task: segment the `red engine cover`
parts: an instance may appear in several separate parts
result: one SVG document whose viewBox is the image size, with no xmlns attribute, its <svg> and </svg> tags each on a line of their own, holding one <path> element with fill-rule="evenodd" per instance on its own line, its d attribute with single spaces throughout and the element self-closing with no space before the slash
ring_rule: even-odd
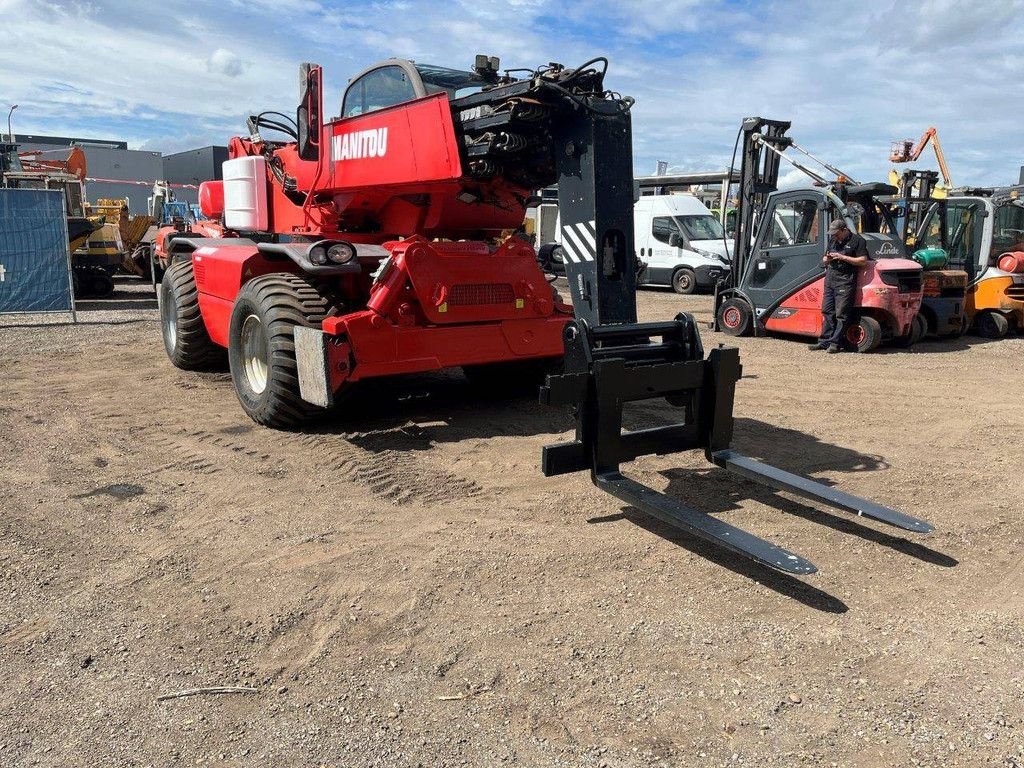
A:
<svg viewBox="0 0 1024 768">
<path fill-rule="evenodd" d="M 371 193 L 388 186 L 412 186 L 441 181 L 457 181 L 463 174 L 448 99 L 444 93 L 328 124 L 326 131 L 330 138 L 331 179 L 329 184 L 320 184 L 334 191 L 367 191 Z"/>
</svg>

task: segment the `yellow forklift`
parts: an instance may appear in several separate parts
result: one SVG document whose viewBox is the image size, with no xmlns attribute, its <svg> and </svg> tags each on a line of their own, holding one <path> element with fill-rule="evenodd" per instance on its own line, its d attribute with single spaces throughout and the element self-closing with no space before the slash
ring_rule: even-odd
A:
<svg viewBox="0 0 1024 768">
<path fill-rule="evenodd" d="M 891 203 L 898 234 L 905 244 L 910 258 L 922 265 L 922 283 L 923 297 L 920 311 L 922 335 L 933 335 L 943 338 L 957 338 L 967 330 L 966 294 L 969 276 L 965 270 L 950 264 L 946 227 L 939 225 L 936 230 L 939 236 L 925 242 L 922 226 L 934 206 L 936 220 L 944 223 L 946 219 L 945 189 L 938 184 L 938 173 L 931 170 L 906 170 L 898 179 L 899 194 Z"/>
<path fill-rule="evenodd" d="M 921 227 L 920 247 L 940 247 L 944 239 L 949 244 L 949 267 L 965 270 L 969 276 L 965 305 L 967 321 L 972 332 L 987 338 L 1000 338 L 1011 332 L 1024 332 L 1024 185 L 996 188 L 958 188 L 944 202 L 944 216 L 940 202 L 933 205 Z"/>
</svg>

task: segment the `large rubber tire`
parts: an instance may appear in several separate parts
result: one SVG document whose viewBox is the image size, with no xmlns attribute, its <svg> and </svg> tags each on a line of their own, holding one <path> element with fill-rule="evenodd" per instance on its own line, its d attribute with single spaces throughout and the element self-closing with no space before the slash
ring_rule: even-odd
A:
<svg viewBox="0 0 1024 768">
<path fill-rule="evenodd" d="M 965 315 L 961 320 L 959 327 L 945 334 L 941 335 L 941 339 L 947 339 L 952 340 L 961 337 L 967 330 L 969 324 Z"/>
<path fill-rule="evenodd" d="M 115 282 L 113 276 L 102 270 L 95 270 L 90 274 L 91 282 L 91 295 L 95 298 L 108 298 L 114 294 L 115 290 Z"/>
<path fill-rule="evenodd" d="M 223 369 L 225 356 L 224 350 L 212 342 L 208 334 L 199 308 L 198 295 L 191 260 L 184 260 L 172 265 L 167 271 L 159 289 L 159 299 L 161 328 L 165 349 L 172 364 L 181 369 L 193 371 Z"/>
<path fill-rule="evenodd" d="M 550 274 L 565 274 L 565 270 L 564 249 L 557 243 L 549 243 L 540 247 L 538 251 L 538 263 L 543 271 Z"/>
<path fill-rule="evenodd" d="M 243 409 L 256 423 L 279 429 L 295 428 L 325 414 L 326 410 L 302 400 L 300 393 L 294 341 L 294 328 L 298 325 L 318 329 L 325 318 L 337 312 L 337 303 L 307 277 L 288 273 L 274 273 L 255 278 L 246 283 L 236 297 L 230 320 L 228 355 L 232 380 L 236 394 Z"/>
<path fill-rule="evenodd" d="M 996 339 L 1004 337 L 1009 332 L 1009 322 L 1003 314 L 995 311 L 986 311 L 979 314 L 975 320 L 975 327 L 977 334 L 985 338 Z"/>
<path fill-rule="evenodd" d="M 695 274 L 691 269 L 683 267 L 675 271 L 672 276 L 672 288 L 677 294 L 686 295 L 691 295 L 695 293 L 697 289 L 697 283 Z"/>
<path fill-rule="evenodd" d="M 752 311 L 749 303 L 742 299 L 736 298 L 729 298 L 719 308 L 717 319 L 719 326 L 724 333 L 731 336 L 747 336 L 752 331 L 753 321 Z"/>
<path fill-rule="evenodd" d="M 927 319 L 923 315 L 919 314 L 914 317 L 912 324 L 911 339 L 911 345 L 915 344 L 928 336 L 929 326 Z"/>
<path fill-rule="evenodd" d="M 892 340 L 892 344 L 897 347 L 906 348 L 911 347 L 923 338 L 927 334 L 929 325 L 928 320 L 923 317 L 923 314 L 918 314 L 914 318 L 906 335 L 896 337 Z"/>
<path fill-rule="evenodd" d="M 74 274 L 74 296 L 79 299 L 101 299 L 108 298 L 114 293 L 115 284 L 112 276 L 102 269 L 97 267 L 78 267 L 73 270 Z"/>
<path fill-rule="evenodd" d="M 136 247 L 132 253 L 130 259 L 140 274 L 139 276 L 146 280 L 152 280 L 151 252 L 152 244 L 144 243 Z"/>
<path fill-rule="evenodd" d="M 871 352 L 880 345 L 882 338 L 882 332 L 880 322 L 869 316 L 861 316 L 846 329 L 846 341 L 860 353 Z"/>
</svg>

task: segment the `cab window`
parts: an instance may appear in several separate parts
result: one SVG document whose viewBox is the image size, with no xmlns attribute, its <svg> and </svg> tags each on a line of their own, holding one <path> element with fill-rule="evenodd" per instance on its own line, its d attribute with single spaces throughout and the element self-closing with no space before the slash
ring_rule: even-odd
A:
<svg viewBox="0 0 1024 768">
<path fill-rule="evenodd" d="M 930 207 L 923 224 L 916 233 L 916 246 L 923 248 L 947 248 L 947 233 L 942 226 L 943 220 L 939 213 L 938 204 L 934 204 Z"/>
<path fill-rule="evenodd" d="M 818 209 L 816 200 L 805 199 L 780 202 L 775 208 L 772 217 L 772 228 L 768 248 L 813 244 L 818 241 Z"/>
<path fill-rule="evenodd" d="M 447 94 L 450 100 L 471 94 L 478 91 L 485 85 L 485 81 L 478 75 L 472 72 L 457 70 L 426 64 L 416 64 L 416 68 L 421 78 L 425 91 L 428 95 L 443 92 Z"/>
<path fill-rule="evenodd" d="M 981 222 L 983 208 L 980 203 L 965 201 L 956 201 L 947 204 L 945 239 L 941 230 L 941 219 L 936 209 L 929 220 L 920 247 L 942 247 L 944 241 L 948 243 L 949 267 L 955 269 L 962 269 L 973 275 L 982 236 L 982 227 Z"/>
<path fill-rule="evenodd" d="M 388 66 L 371 71 L 351 84 L 346 92 L 342 110 L 342 117 L 352 117 L 382 109 L 414 99 L 416 94 L 408 76 L 401 67 Z"/>
<path fill-rule="evenodd" d="M 84 216 L 82 194 L 82 188 L 80 184 L 72 183 L 67 183 L 64 188 L 66 201 L 66 211 L 68 216 Z"/>
<path fill-rule="evenodd" d="M 1024 248 L 1024 208 L 1012 203 L 999 206 L 995 209 L 993 228 L 993 234 L 990 252 L 990 257 L 994 258 L 1008 251 L 1018 251 Z"/>
<path fill-rule="evenodd" d="M 672 233 L 681 234 L 678 224 L 673 217 L 654 217 L 652 220 L 652 234 L 655 239 L 669 245 Z"/>
</svg>

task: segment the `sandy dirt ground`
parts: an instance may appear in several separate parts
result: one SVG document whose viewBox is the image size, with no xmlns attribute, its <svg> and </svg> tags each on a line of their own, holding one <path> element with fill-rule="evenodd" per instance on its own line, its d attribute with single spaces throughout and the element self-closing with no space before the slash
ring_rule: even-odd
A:
<svg viewBox="0 0 1024 768">
<path fill-rule="evenodd" d="M 920 343 L 914 350 L 828 356 L 782 339 L 739 339 L 745 373 L 737 391 L 735 448 L 931 520 L 938 530 L 923 538 L 775 494 L 712 467 L 697 453 L 640 459 L 628 469 L 637 478 L 812 559 L 820 573 L 791 579 L 690 541 L 594 489 L 585 475 L 545 479 L 538 470 L 541 447 L 570 433 L 569 414 L 522 400 L 490 400 L 455 373 L 386 383 L 359 394 L 343 417 L 300 434 L 258 429 L 239 409 L 227 374 L 189 374 L 170 367 L 162 348 L 154 303 L 139 285 L 122 284 L 113 300 L 85 305 L 76 326 L 0 319 L 0 761 L 5 766 L 713 766 L 1024 766 L 1024 562 L 1021 527 L 1024 339 Z M 683 309 L 710 320 L 711 299 L 646 290 L 640 297 L 642 319 L 668 318 Z M 206 686 L 240 686 L 252 692 L 158 700 L 159 696 Z M 637 422 L 669 419 L 668 407 L 654 402 L 633 411 Z M 705 331 L 706 347 L 727 339 Z"/>
</svg>

